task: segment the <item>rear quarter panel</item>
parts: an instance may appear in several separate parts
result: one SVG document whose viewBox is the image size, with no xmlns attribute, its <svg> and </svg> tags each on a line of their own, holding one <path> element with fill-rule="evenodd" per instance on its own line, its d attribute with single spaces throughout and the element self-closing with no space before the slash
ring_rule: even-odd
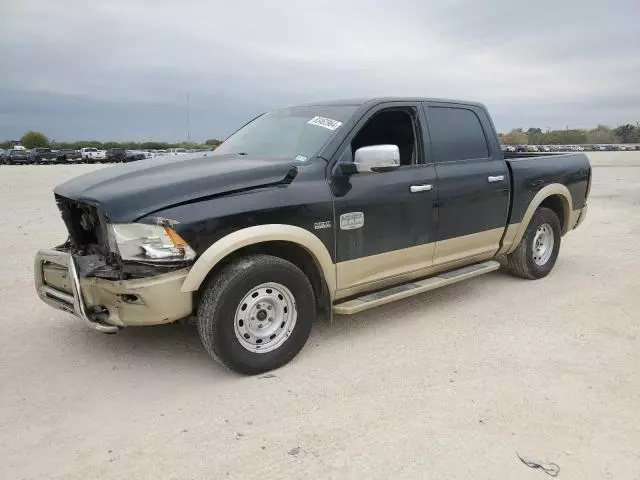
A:
<svg viewBox="0 0 640 480">
<path fill-rule="evenodd" d="M 586 203 L 587 188 L 591 169 L 588 158 L 583 152 L 563 155 L 537 156 L 518 159 L 507 159 L 513 187 L 513 201 L 509 223 L 518 223 L 522 221 L 526 211 L 535 195 L 543 188 L 554 183 L 566 186 L 571 195 L 572 205 L 573 210 L 582 209 Z"/>
</svg>

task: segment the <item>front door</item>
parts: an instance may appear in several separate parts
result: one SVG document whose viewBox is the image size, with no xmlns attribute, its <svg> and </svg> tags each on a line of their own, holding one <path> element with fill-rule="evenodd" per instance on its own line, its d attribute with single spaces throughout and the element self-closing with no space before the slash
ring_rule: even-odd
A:
<svg viewBox="0 0 640 480">
<path fill-rule="evenodd" d="M 335 210 L 337 281 L 338 297 L 344 297 L 392 283 L 405 275 L 421 271 L 432 265 L 435 246 L 436 224 L 434 205 L 437 193 L 436 173 L 433 164 L 425 161 L 425 139 L 421 126 L 424 121 L 424 115 L 417 104 L 404 102 L 378 106 L 366 115 L 346 140 L 339 162 L 352 162 L 354 153 L 359 147 L 392 143 L 399 148 L 401 166 L 396 170 L 377 173 L 358 173 L 347 176 L 341 175 L 336 165 L 332 179 Z"/>
<path fill-rule="evenodd" d="M 426 116 L 430 134 L 432 153 L 438 180 L 438 222 L 437 245 L 434 257 L 434 265 L 443 265 L 465 259 L 481 260 L 492 257 L 497 251 L 506 225 L 509 202 L 509 174 L 498 145 L 488 140 L 496 137 L 486 115 L 481 108 L 466 105 L 427 103 Z"/>
</svg>

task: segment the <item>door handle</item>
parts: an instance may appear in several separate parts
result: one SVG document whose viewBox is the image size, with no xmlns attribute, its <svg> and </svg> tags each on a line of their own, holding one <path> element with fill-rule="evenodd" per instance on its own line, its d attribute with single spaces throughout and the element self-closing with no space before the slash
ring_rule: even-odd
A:
<svg viewBox="0 0 640 480">
<path fill-rule="evenodd" d="M 496 176 L 488 176 L 487 180 L 488 180 L 489 183 L 499 182 L 504 180 L 505 176 L 503 175 L 498 175 Z"/>
<path fill-rule="evenodd" d="M 414 185 L 410 186 L 410 189 L 411 193 L 415 193 L 425 191 L 429 191 L 433 189 L 433 185 L 429 184 L 424 184 L 426 185 Z"/>
</svg>

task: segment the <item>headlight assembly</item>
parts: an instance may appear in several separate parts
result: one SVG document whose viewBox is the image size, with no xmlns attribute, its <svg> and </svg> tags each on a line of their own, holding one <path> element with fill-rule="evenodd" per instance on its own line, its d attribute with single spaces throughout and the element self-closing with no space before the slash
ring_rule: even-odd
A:
<svg viewBox="0 0 640 480">
<path fill-rule="evenodd" d="M 129 224 L 109 224 L 110 234 L 118 249 L 119 254 L 123 260 L 162 263 L 168 263 L 189 261 L 195 258 L 195 251 L 170 227 L 137 223 Z"/>
</svg>

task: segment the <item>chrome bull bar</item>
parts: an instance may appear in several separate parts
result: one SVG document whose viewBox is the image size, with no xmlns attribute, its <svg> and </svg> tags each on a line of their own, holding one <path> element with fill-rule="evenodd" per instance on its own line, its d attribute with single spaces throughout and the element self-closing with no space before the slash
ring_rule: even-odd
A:
<svg viewBox="0 0 640 480">
<path fill-rule="evenodd" d="M 83 320 L 92 328 L 103 333 L 115 333 L 119 331 L 119 327 L 107 324 L 95 319 L 92 319 L 87 312 L 82 293 L 80 281 L 75 263 L 71 254 L 50 249 L 38 251 L 35 258 L 34 267 L 35 287 L 38 295 L 42 301 L 53 307 L 70 313 Z M 58 265 L 66 268 L 71 282 L 71 287 L 72 293 L 65 292 L 46 284 L 45 281 L 43 268 L 46 263 Z"/>
</svg>

